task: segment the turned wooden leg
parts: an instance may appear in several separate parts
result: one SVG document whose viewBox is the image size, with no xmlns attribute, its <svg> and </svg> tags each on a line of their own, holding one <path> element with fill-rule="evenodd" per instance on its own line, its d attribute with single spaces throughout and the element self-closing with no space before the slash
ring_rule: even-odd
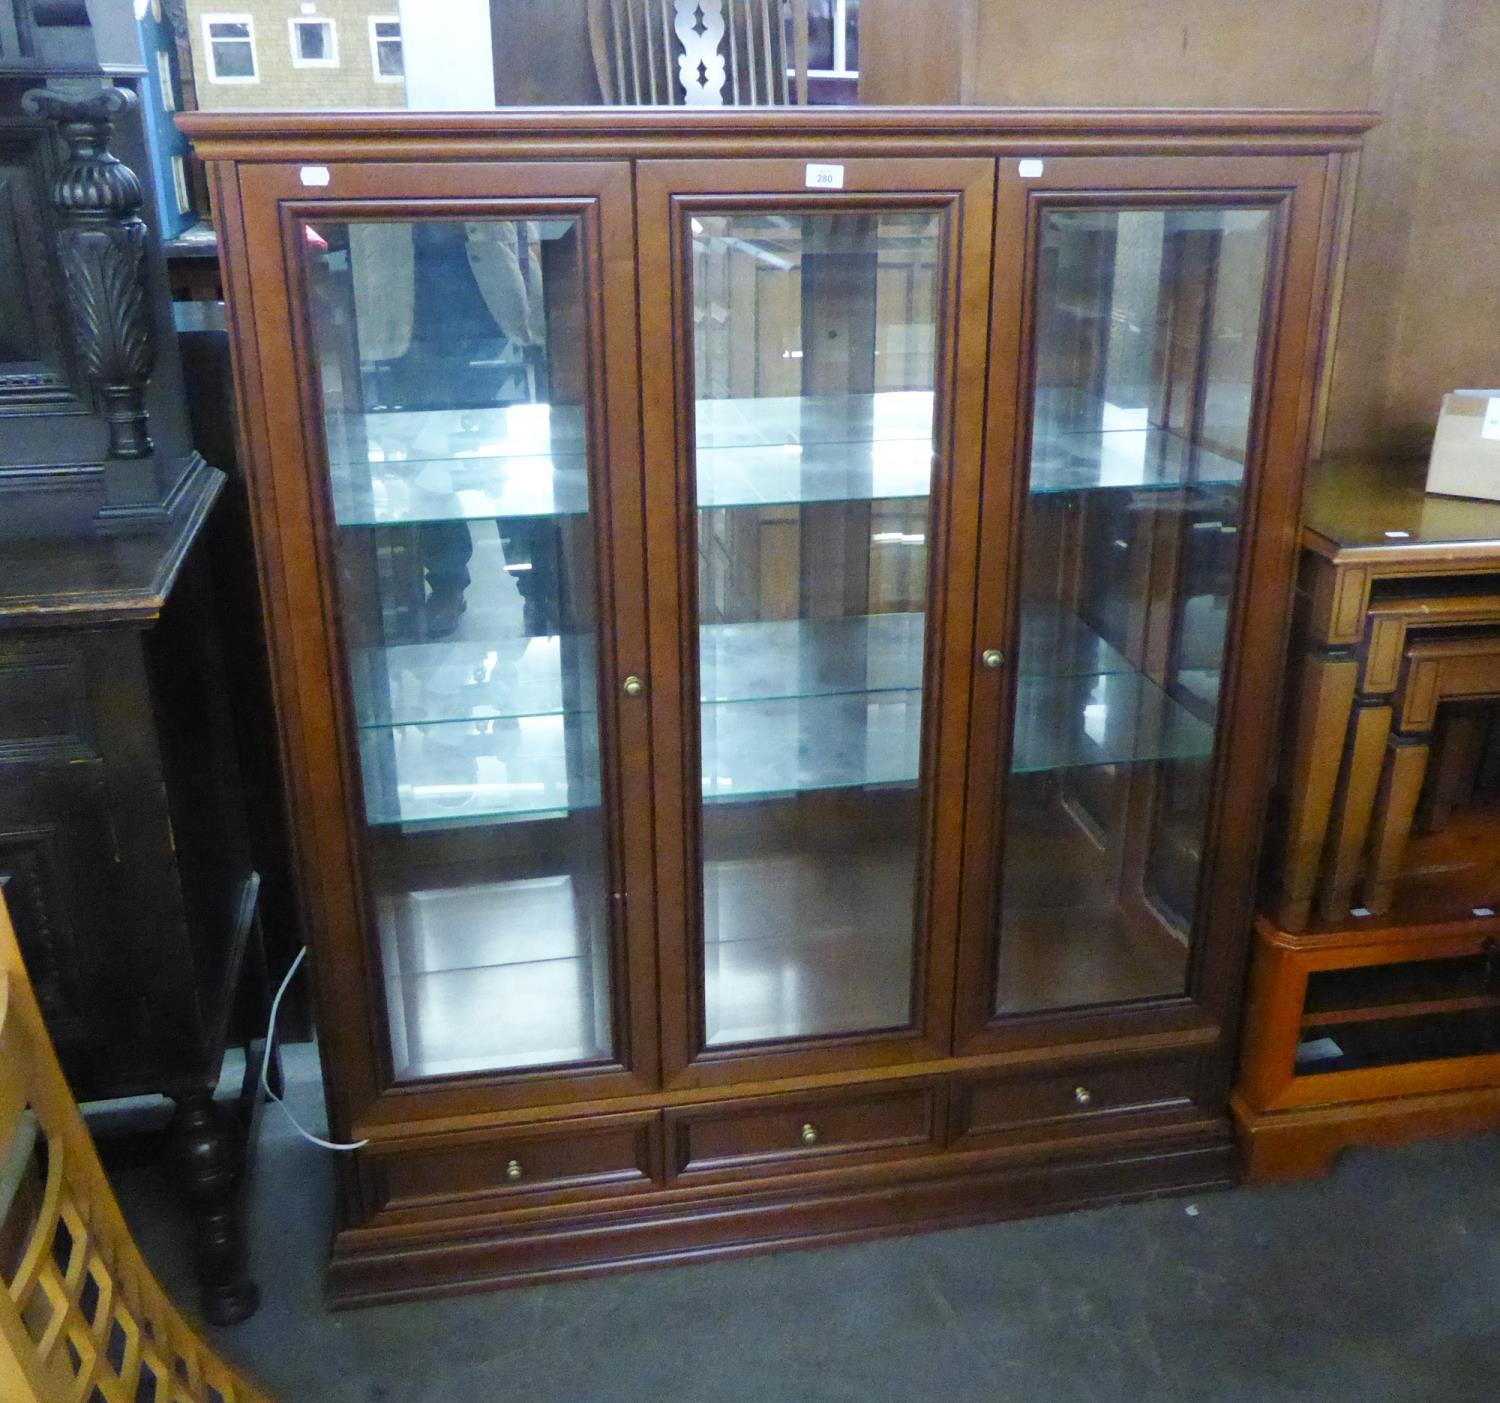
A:
<svg viewBox="0 0 1500 1403">
<path fill-rule="evenodd" d="M 204 1088 L 175 1097 L 177 1109 L 172 1128 L 173 1157 L 193 1226 L 195 1265 L 199 1281 L 203 1316 L 214 1325 L 236 1324 L 254 1313 L 259 1303 L 259 1290 L 248 1274 L 246 1249 L 239 1214 L 244 1141 L 234 1117 L 215 1103 L 210 1089 Z"/>
<path fill-rule="evenodd" d="M 1392 717 L 1391 708 L 1385 705 L 1364 705 L 1357 710 L 1352 726 L 1352 737 L 1335 804 L 1330 839 L 1330 857 L 1320 893 L 1319 908 L 1324 920 L 1335 921 L 1346 919 L 1361 872 L 1371 812 L 1380 781 Z"/>
<path fill-rule="evenodd" d="M 1286 782 L 1290 798 L 1285 849 L 1277 908 L 1277 924 L 1289 933 L 1304 929 L 1310 916 L 1358 673 L 1358 663 L 1351 658 L 1314 653 L 1303 659 L 1291 763 Z"/>
<path fill-rule="evenodd" d="M 1392 742 L 1375 809 L 1375 826 L 1371 847 L 1369 872 L 1363 901 L 1373 914 L 1388 912 L 1392 901 L 1394 885 L 1399 876 L 1428 761 L 1429 747 L 1425 742 L 1409 743 L 1396 738 Z"/>
</svg>

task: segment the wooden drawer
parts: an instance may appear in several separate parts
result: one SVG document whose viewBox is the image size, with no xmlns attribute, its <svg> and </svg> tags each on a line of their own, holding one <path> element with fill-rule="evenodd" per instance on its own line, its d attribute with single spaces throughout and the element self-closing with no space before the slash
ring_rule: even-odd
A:
<svg viewBox="0 0 1500 1403">
<path fill-rule="evenodd" d="M 673 1176 L 680 1179 L 739 1178 L 905 1157 L 935 1151 L 942 1145 L 940 1082 L 920 1082 L 853 1092 L 817 1093 L 740 1101 L 666 1112 L 667 1141 Z"/>
<path fill-rule="evenodd" d="M 486 1199 L 509 1206 L 523 1207 L 538 1203 L 616 1195 L 649 1189 L 661 1181 L 655 1112 L 601 1116 L 509 1130 L 433 1136 L 414 1147 L 409 1141 L 397 1149 L 367 1152 L 366 1168 L 374 1182 L 375 1198 L 383 1214 Z"/>
<path fill-rule="evenodd" d="M 1010 1139 L 1022 1140 L 1095 1132 L 1125 1119 L 1169 1119 L 1192 1111 L 1198 1068 L 1196 1057 L 1180 1055 L 1123 1060 L 959 1079 L 954 1089 L 953 1140 L 961 1149 L 968 1143 Z"/>
</svg>

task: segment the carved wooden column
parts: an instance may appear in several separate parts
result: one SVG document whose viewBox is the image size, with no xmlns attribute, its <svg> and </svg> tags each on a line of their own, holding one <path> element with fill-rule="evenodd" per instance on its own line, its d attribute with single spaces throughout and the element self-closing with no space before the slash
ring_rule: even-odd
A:
<svg viewBox="0 0 1500 1403">
<path fill-rule="evenodd" d="M 116 118 L 135 107 L 136 94 L 121 88 L 107 87 L 82 97 L 42 88 L 26 94 L 25 111 L 52 121 L 69 148 L 69 160 L 51 186 L 50 199 L 58 220 L 57 243 L 77 345 L 109 430 L 108 457 L 136 460 L 152 454 L 144 396 L 145 386 L 155 366 L 156 349 L 146 281 L 147 228 L 139 215 L 143 195 L 136 173 L 109 151 Z"/>
</svg>

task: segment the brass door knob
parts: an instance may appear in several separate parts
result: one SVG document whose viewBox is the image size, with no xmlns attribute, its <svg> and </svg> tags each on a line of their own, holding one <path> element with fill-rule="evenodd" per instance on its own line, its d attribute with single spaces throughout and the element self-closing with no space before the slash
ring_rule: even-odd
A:
<svg viewBox="0 0 1500 1403">
<path fill-rule="evenodd" d="M 637 697 L 642 695 L 645 689 L 645 684 L 641 678 L 632 674 L 625 678 L 621 688 L 628 697 Z"/>
<path fill-rule="evenodd" d="M 524 1175 L 523 1167 L 518 1160 L 513 1159 L 508 1162 L 505 1171 L 506 1179 L 511 1182 L 516 1182 L 522 1179 Z"/>
<path fill-rule="evenodd" d="M 810 1145 L 816 1144 L 820 1136 L 817 1129 L 812 1123 L 805 1123 L 801 1126 L 800 1137 L 803 1144 Z"/>
<path fill-rule="evenodd" d="M 1074 1094 L 1075 1101 L 1080 1105 L 1085 1106 L 1091 1103 L 1092 1099 L 1092 1094 L 1088 1088 L 1082 1085 L 1075 1087 Z"/>
<path fill-rule="evenodd" d="M 997 649 L 985 649 L 981 655 L 982 666 L 990 670 L 998 670 L 1004 663 L 1004 653 Z"/>
</svg>

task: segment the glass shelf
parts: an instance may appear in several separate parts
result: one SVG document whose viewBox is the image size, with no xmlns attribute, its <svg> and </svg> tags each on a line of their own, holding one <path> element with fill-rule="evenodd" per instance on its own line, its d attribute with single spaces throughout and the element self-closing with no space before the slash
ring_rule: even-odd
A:
<svg viewBox="0 0 1500 1403">
<path fill-rule="evenodd" d="M 1029 490 L 1034 495 L 1112 488 L 1159 489 L 1176 487 L 1237 485 L 1243 480 L 1244 464 L 1148 423 L 1148 410 L 1121 406 L 1064 387 L 1037 391 Z"/>
<path fill-rule="evenodd" d="M 833 788 L 916 783 L 920 744 L 920 696 L 916 691 L 902 693 L 808 696 L 706 705 L 702 709 L 703 796 L 706 803 Z M 1123 672 L 1081 677 L 1022 678 L 1018 687 L 1016 742 L 1011 771 L 1021 773 L 1169 759 L 1205 758 L 1212 752 L 1213 730 L 1170 699 L 1160 687 L 1138 672 Z"/>
<path fill-rule="evenodd" d="M 696 404 L 696 441 L 698 452 L 744 448 L 846 444 L 865 447 L 873 443 L 918 443 L 931 448 L 934 397 L 931 390 L 902 390 L 863 394 L 699 399 Z"/>
<path fill-rule="evenodd" d="M 371 825 L 457 824 L 559 816 L 600 804 L 598 773 L 582 770 L 577 758 L 595 753 L 575 742 L 575 762 L 570 772 L 565 715 L 454 721 L 386 727 L 360 732 L 367 819 Z"/>
<path fill-rule="evenodd" d="M 700 630 L 700 684 L 702 697 L 708 702 L 762 700 L 833 694 L 920 690 L 925 617 L 915 613 L 894 613 L 838 619 L 808 619 L 705 626 Z"/>
<path fill-rule="evenodd" d="M 820 501 L 889 500 L 926 497 L 931 489 L 934 459 L 932 435 L 934 405 L 932 391 L 893 391 L 846 396 L 768 397 L 744 400 L 718 399 L 698 400 L 696 417 L 698 504 L 700 508 L 766 506 Z"/>
<path fill-rule="evenodd" d="M 915 784 L 918 775 L 921 725 L 920 690 L 891 687 L 754 697 L 724 697 L 701 706 L 704 803 L 723 803 L 810 791 Z M 600 803 L 597 775 L 570 775 L 564 745 L 564 715 L 554 714 L 385 726 L 364 731 L 367 813 L 371 824 L 422 824 L 555 817 Z M 1171 759 L 1205 759 L 1212 751 L 1213 729 L 1169 698 L 1154 682 L 1135 671 L 1074 676 L 1022 677 L 1018 686 L 1014 774 Z M 384 773 L 400 777 L 393 787 L 378 780 Z"/>
<path fill-rule="evenodd" d="M 1153 681 L 1137 671 L 1085 677 L 1023 679 L 1018 689 L 1012 771 L 1016 774 L 1138 762 L 1206 758 L 1212 751 L 1213 729 L 1175 702 Z"/>
<path fill-rule="evenodd" d="M 358 725 L 366 729 L 439 722 L 581 714 L 595 710 L 593 641 L 589 635 L 552 635 L 487 641 L 445 641 L 354 650 L 352 670 Z M 700 633 L 700 680 L 705 701 L 724 702 L 915 690 L 921 687 L 924 618 L 918 613 L 893 613 L 838 619 L 809 619 L 706 626 Z M 1022 677 L 1096 675 L 1131 671 L 1128 661 L 1083 622 L 1059 609 L 1039 606 L 1024 611 L 1019 673 Z M 575 687 L 564 688 L 564 656 Z M 571 705 L 563 700 L 569 689 L 577 694 Z"/>
<path fill-rule="evenodd" d="M 914 783 L 917 777 L 921 724 L 920 691 L 875 694 L 840 694 L 707 704 L 701 708 L 702 793 L 705 805 L 807 791 Z"/>
<path fill-rule="evenodd" d="M 1034 494 L 1066 493 L 1108 488 L 1155 489 L 1239 484 L 1243 477 L 1243 465 L 1197 446 L 1166 430 L 1145 429 L 1074 432 L 1035 437 L 1033 448 L 1030 491 Z"/>
<path fill-rule="evenodd" d="M 1022 678 L 1047 677 L 1092 676 L 1134 670 L 1123 655 L 1074 614 L 1058 606 L 1038 602 L 1022 606 L 1021 614 L 1018 675 Z"/>
<path fill-rule="evenodd" d="M 581 408 L 523 404 L 500 407 L 330 416 L 330 471 L 337 522 L 350 527 L 581 515 L 589 509 Z M 916 499 L 929 495 L 933 476 L 932 391 L 896 391 L 838 397 L 699 400 L 697 412 L 698 507 L 741 508 L 816 502 Z M 1129 427 L 1105 427 L 1133 415 L 1106 405 L 1092 415 L 1076 409 L 1037 413 L 1030 486 L 1034 494 L 1123 487 L 1142 489 L 1238 484 L 1244 466 L 1162 429 Z"/>
<path fill-rule="evenodd" d="M 362 729 L 472 719 L 548 716 L 594 711 L 595 658 L 591 634 L 513 637 L 495 641 L 443 641 L 354 650 L 351 667 L 357 720 Z M 578 699 L 565 706 L 563 679 L 565 651 Z"/>
<path fill-rule="evenodd" d="M 575 406 L 519 404 L 484 408 L 329 415 L 329 468 L 337 522 L 342 526 L 405 525 L 426 521 L 503 519 L 579 515 L 589 510 L 582 409 Z"/>
</svg>

